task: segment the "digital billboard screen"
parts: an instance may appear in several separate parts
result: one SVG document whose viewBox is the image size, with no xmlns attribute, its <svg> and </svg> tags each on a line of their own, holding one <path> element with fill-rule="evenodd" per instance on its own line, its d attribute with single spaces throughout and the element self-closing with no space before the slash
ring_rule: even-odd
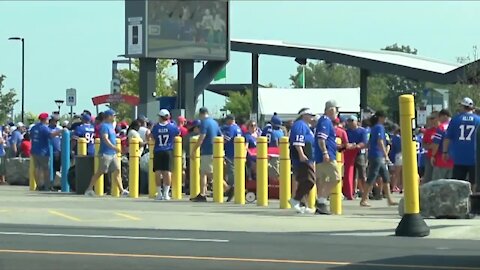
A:
<svg viewBox="0 0 480 270">
<path fill-rule="evenodd" d="M 229 8 L 227 0 L 210 0 L 184 1 L 180 0 L 174 1 L 157 0 L 155 1 L 147 1 L 147 57 L 166 59 L 221 60 L 227 60 L 229 51 L 229 34 L 228 15 Z"/>
</svg>

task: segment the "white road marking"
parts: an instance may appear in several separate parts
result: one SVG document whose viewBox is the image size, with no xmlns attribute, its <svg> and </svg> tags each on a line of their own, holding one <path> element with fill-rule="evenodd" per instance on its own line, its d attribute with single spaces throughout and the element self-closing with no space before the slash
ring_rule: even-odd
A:
<svg viewBox="0 0 480 270">
<path fill-rule="evenodd" d="M 60 237 L 81 238 L 85 238 L 108 239 L 112 239 L 135 240 L 143 240 L 166 241 L 174 241 L 197 242 L 208 242 L 223 243 L 227 243 L 231 241 L 223 239 L 213 239 L 191 238 L 181 238 L 159 237 L 133 236 L 109 235 L 92 235 L 70 234 L 62 234 L 42 233 L 20 232 L 0 232 L 0 235 L 11 235 L 28 236 L 51 237 Z"/>
</svg>

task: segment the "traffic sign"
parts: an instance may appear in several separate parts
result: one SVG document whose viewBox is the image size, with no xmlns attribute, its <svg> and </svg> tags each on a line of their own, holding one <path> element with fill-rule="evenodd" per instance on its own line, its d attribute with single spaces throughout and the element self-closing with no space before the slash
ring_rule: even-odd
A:
<svg viewBox="0 0 480 270">
<path fill-rule="evenodd" d="M 77 102 L 76 93 L 76 89 L 72 88 L 68 88 L 70 89 L 66 89 L 66 106 L 76 106 L 76 100 Z"/>
</svg>

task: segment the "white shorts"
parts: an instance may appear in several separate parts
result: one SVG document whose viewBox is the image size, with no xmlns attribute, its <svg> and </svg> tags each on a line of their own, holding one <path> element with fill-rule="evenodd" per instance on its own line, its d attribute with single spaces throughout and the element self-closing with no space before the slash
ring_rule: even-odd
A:
<svg viewBox="0 0 480 270">
<path fill-rule="evenodd" d="M 402 166 L 403 162 L 402 161 L 402 153 L 399 153 L 395 155 L 395 161 L 394 165 L 397 166 Z"/>
</svg>

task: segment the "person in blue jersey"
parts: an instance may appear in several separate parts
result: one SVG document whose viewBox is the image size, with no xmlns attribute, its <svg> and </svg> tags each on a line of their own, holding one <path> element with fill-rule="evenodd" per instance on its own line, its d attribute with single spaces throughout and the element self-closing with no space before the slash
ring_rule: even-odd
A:
<svg viewBox="0 0 480 270">
<path fill-rule="evenodd" d="M 18 157 L 20 154 L 20 146 L 23 139 L 23 134 L 25 131 L 25 126 L 22 122 L 18 122 L 16 125 L 16 129 L 12 132 L 10 137 L 9 139 L 9 143 L 11 152 L 10 156 L 13 157 Z"/>
<path fill-rule="evenodd" d="M 366 147 L 368 142 L 367 135 L 367 130 L 359 125 L 357 116 L 351 115 L 347 120 L 347 128 L 346 130 L 349 142 L 353 147 L 347 150 L 346 155 L 348 151 L 356 153 L 354 161 L 353 171 L 354 177 L 353 181 L 354 185 L 354 193 L 358 190 L 360 195 L 364 189 L 364 184 L 366 180 Z M 348 163 L 344 163 L 345 169 L 347 171 L 346 164 Z"/>
<path fill-rule="evenodd" d="M 75 153 L 77 153 L 77 143 L 78 139 L 83 138 L 85 138 L 87 143 L 87 155 L 90 156 L 94 156 L 95 148 L 95 129 L 94 125 L 91 123 L 92 118 L 89 114 L 83 113 L 81 116 L 81 120 L 82 120 L 81 124 L 76 127 L 73 133 L 72 137 L 72 141 L 71 148 L 74 149 Z"/>
<path fill-rule="evenodd" d="M 402 154 L 401 145 L 400 128 L 397 124 L 393 128 L 393 132 L 391 136 L 391 148 L 389 154 L 389 159 L 392 161 L 393 165 L 391 187 L 393 192 L 402 192 Z"/>
<path fill-rule="evenodd" d="M 278 147 L 279 145 L 279 141 L 281 137 L 285 136 L 285 135 L 282 129 L 281 130 L 282 123 L 281 119 L 278 116 L 276 112 L 272 117 L 270 122 L 262 132 L 262 136 L 263 136 L 267 137 L 268 141 L 268 147 Z"/>
<path fill-rule="evenodd" d="M 447 129 L 446 136 L 443 143 L 442 159 L 449 160 L 448 153 L 452 153 L 453 165 L 452 178 L 460 180 L 468 180 L 472 185 L 472 191 L 476 191 L 475 183 L 476 179 L 475 170 L 475 165 L 476 155 L 475 153 L 476 145 L 475 141 L 476 137 L 477 128 L 480 123 L 480 117 L 474 113 L 475 108 L 472 98 L 465 97 L 460 103 L 462 111 L 451 120 Z"/>
<path fill-rule="evenodd" d="M 86 196 L 94 196 L 96 195 L 93 188 L 99 177 L 104 174 L 111 173 L 112 185 L 117 185 L 119 191 L 122 196 L 128 196 L 129 192 L 125 189 L 123 187 L 121 176 L 121 172 L 120 161 L 117 154 L 116 136 L 113 123 L 114 123 L 116 114 L 113 110 L 109 109 L 103 113 L 104 117 L 103 121 L 99 127 L 99 136 L 100 140 L 99 155 L 100 156 L 99 165 L 97 170 L 92 177 L 89 185 L 85 193 Z"/>
<path fill-rule="evenodd" d="M 320 117 L 317 123 L 314 144 L 314 148 L 316 167 L 316 178 L 317 190 L 316 211 L 317 214 L 331 214 L 327 206 L 327 199 L 330 195 L 331 191 L 341 179 L 341 177 L 337 169 L 337 163 L 336 159 L 337 153 L 336 132 L 332 121 L 337 118 L 337 103 L 333 100 L 328 100 L 325 105 L 324 115 Z"/>
<path fill-rule="evenodd" d="M 213 175 L 213 144 L 215 136 L 222 136 L 220 129 L 217 122 L 209 116 L 209 112 L 206 107 L 202 107 L 199 111 L 199 115 L 201 122 L 200 131 L 200 135 L 196 144 L 192 147 L 191 152 L 191 156 L 194 156 L 195 151 L 200 147 L 200 172 L 201 176 L 200 187 L 200 193 L 191 201 L 200 202 L 206 202 L 207 183 L 208 179 L 211 179 Z"/>
<path fill-rule="evenodd" d="M 389 206 L 398 205 L 398 203 L 394 202 L 390 194 L 390 176 L 389 176 L 387 164 L 391 163 L 388 155 L 386 143 L 386 136 L 384 124 L 385 124 L 387 118 L 385 113 L 381 111 L 378 111 L 371 117 L 370 122 L 372 126 L 368 143 L 368 160 L 369 166 L 365 191 L 362 195 L 362 199 L 359 206 L 366 207 L 372 206 L 368 202 L 370 192 L 371 192 L 376 181 L 379 176 L 383 179 L 383 190 L 384 194 L 387 198 L 387 202 Z"/>
<path fill-rule="evenodd" d="M 256 136 L 257 124 L 254 120 L 249 120 L 246 124 L 247 130 L 243 135 L 245 138 L 245 142 L 247 150 L 256 148 L 256 142 L 257 138 Z M 246 162 L 246 179 L 254 179 L 255 177 L 255 164 L 256 160 L 254 156 L 250 155 L 249 151 L 247 151 Z"/>
<path fill-rule="evenodd" d="M 225 117 L 226 124 L 223 129 L 224 144 L 225 158 L 225 164 L 227 180 L 224 184 L 224 189 L 226 192 L 227 198 L 227 202 L 231 201 L 234 195 L 234 159 L 235 155 L 234 153 L 235 145 L 234 141 L 235 137 L 239 137 L 242 136 L 242 132 L 240 128 L 235 121 L 235 116 L 232 114 L 230 114 Z"/>
<path fill-rule="evenodd" d="M 420 179 L 422 179 L 424 175 L 425 169 L 426 150 L 423 146 L 423 139 L 425 130 L 426 129 L 423 128 L 419 129 L 417 134 L 416 137 L 416 149 L 417 157 L 418 171 Z"/>
<path fill-rule="evenodd" d="M 55 174 L 61 171 L 61 137 L 59 134 L 58 136 L 52 137 L 50 143 L 52 145 L 53 153 L 53 173 Z M 62 129 L 58 126 L 58 119 L 59 121 L 58 115 L 56 115 L 52 114 L 49 120 L 49 124 L 48 126 L 49 128 L 52 132 L 57 131 Z"/>
<path fill-rule="evenodd" d="M 157 195 L 156 200 L 169 200 L 171 199 L 169 194 L 171 185 L 171 173 L 173 162 L 173 150 L 175 137 L 180 135 L 180 130 L 176 125 L 170 121 L 170 112 L 165 109 L 161 109 L 158 115 L 159 117 L 159 122 L 155 125 L 154 125 L 149 137 L 155 140 L 154 152 L 153 169 L 155 173 L 155 177 L 157 190 Z M 162 189 L 162 179 L 163 181 L 163 192 Z"/>
<path fill-rule="evenodd" d="M 295 179 L 298 183 L 294 196 L 290 199 L 290 203 L 293 209 L 298 213 L 308 213 L 313 214 L 316 210 L 301 206 L 301 201 L 310 191 L 314 187 L 315 181 L 315 162 L 313 154 L 314 135 L 310 128 L 309 124 L 316 115 L 308 108 L 303 108 L 298 112 L 299 116 L 293 124 L 291 128 L 289 137 L 290 147 L 290 152 L 292 167 Z"/>
<path fill-rule="evenodd" d="M 62 130 L 60 129 L 53 131 L 48 127 L 48 121 L 49 117 L 48 113 L 41 113 L 38 118 L 39 122 L 34 125 L 30 131 L 32 148 L 31 149 L 31 156 L 35 163 L 35 178 L 38 190 L 48 190 L 51 188 L 49 186 L 50 182 L 49 178 L 50 172 L 49 163 L 50 149 L 49 145 L 52 138 L 57 136 L 61 134 Z"/>
</svg>

